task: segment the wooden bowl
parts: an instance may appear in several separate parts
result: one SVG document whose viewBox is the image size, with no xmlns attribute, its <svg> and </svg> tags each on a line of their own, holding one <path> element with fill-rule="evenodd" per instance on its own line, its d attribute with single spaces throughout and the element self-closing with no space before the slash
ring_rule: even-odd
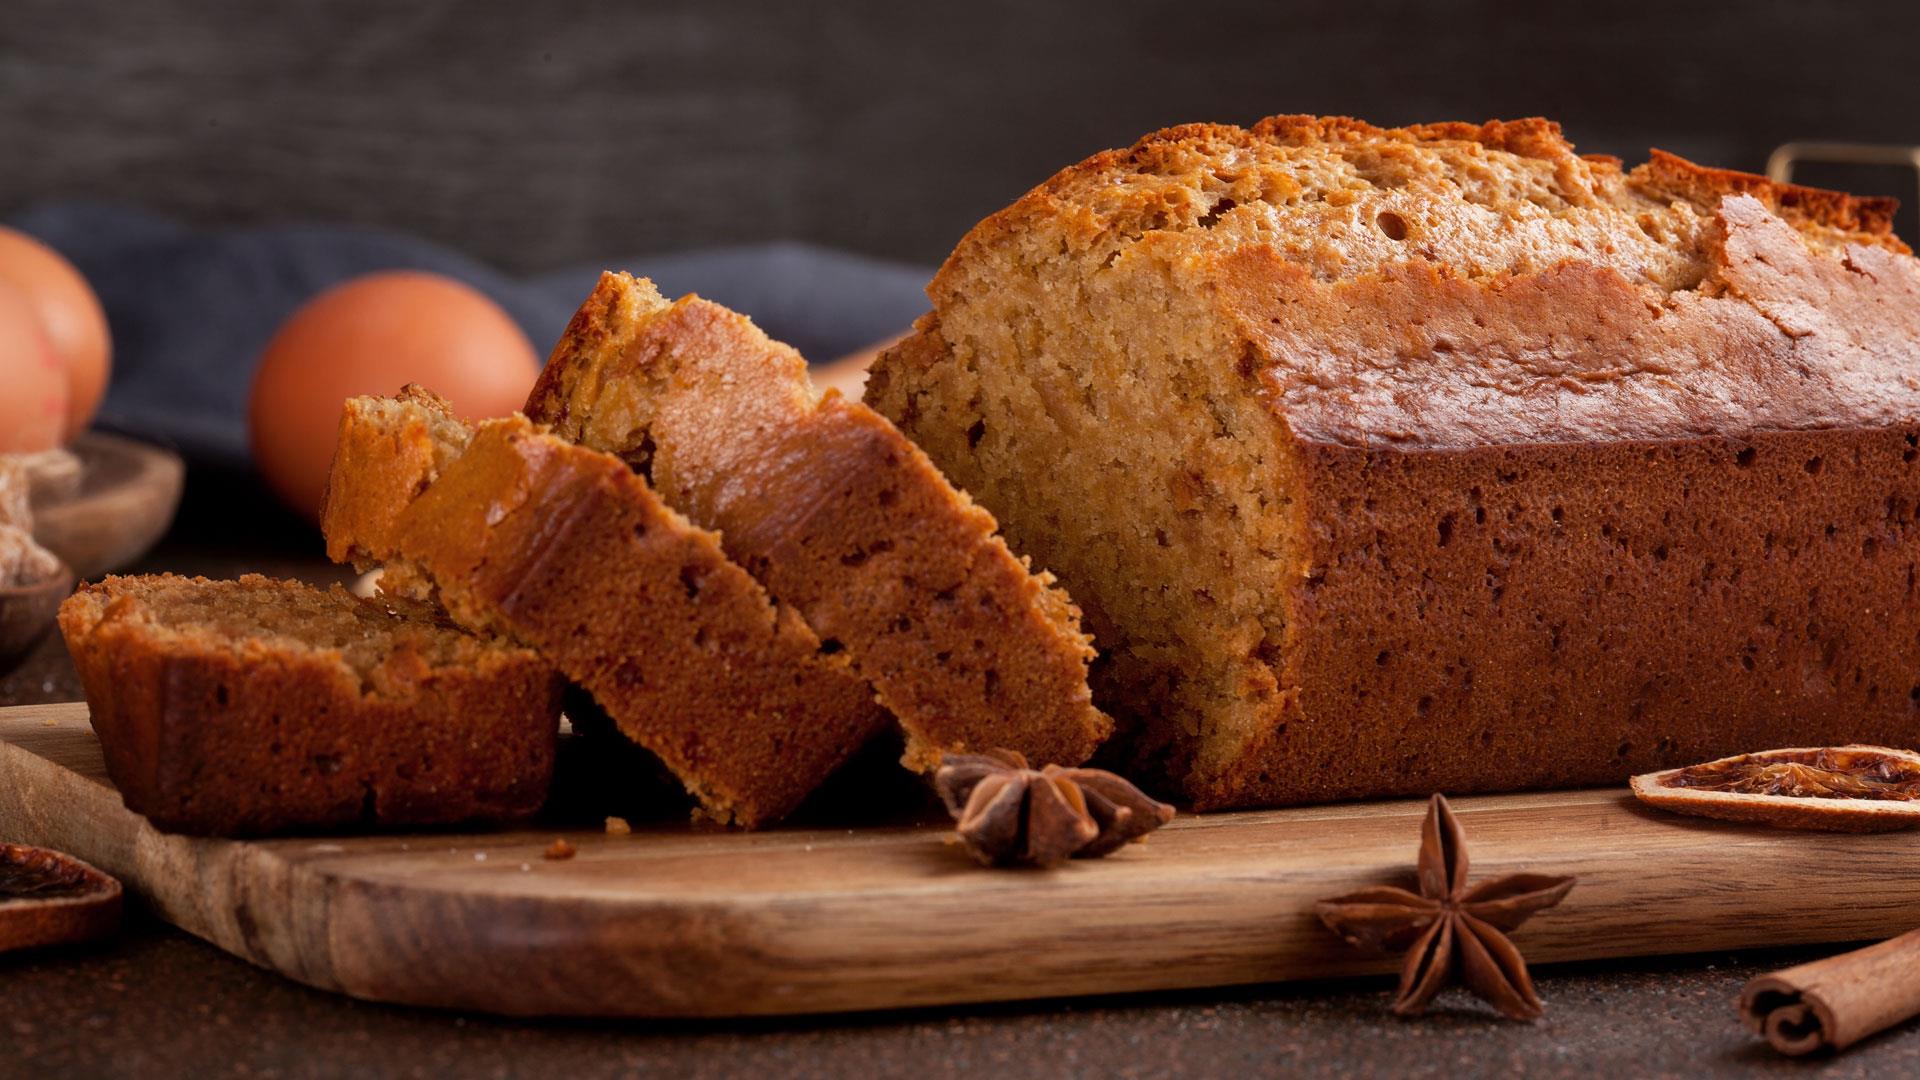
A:
<svg viewBox="0 0 1920 1080">
<path fill-rule="evenodd" d="M 63 562 L 54 576 L 34 584 L 0 589 L 0 676 L 9 673 L 34 649 L 52 626 L 61 603 L 73 592 L 76 581 L 73 571 Z"/>
<path fill-rule="evenodd" d="M 39 543 L 60 557 L 81 580 L 91 580 L 130 564 L 146 553 L 168 528 L 177 509 L 183 488 L 184 465 L 178 454 L 127 438 L 89 431 L 76 438 L 69 448 L 82 462 L 80 489 L 72 498 L 34 507 L 34 537 Z"/>
</svg>

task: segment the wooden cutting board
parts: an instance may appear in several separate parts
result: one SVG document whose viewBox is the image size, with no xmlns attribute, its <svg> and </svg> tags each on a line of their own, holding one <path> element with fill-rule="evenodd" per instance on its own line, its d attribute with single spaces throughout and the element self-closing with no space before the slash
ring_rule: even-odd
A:
<svg viewBox="0 0 1920 1080">
<path fill-rule="evenodd" d="M 240 842 L 163 835 L 126 810 L 108 780 L 82 704 L 0 708 L 0 839 L 64 849 L 117 876 L 168 920 L 236 955 L 310 985 L 375 1000 L 526 1015 L 707 1016 L 820 1012 L 1267 982 L 1392 970 L 1393 962 L 1359 957 L 1316 924 L 1312 901 L 1376 882 L 1409 883 L 1424 804 L 1415 800 L 1181 817 L 1141 846 L 1053 871 L 982 870 L 945 842 L 940 826 L 726 833 L 664 826 L 623 836 L 571 831 L 579 855 L 564 862 L 541 858 L 555 832 L 450 833 Z M 1523 927 L 1515 938 L 1533 962 L 1880 938 L 1920 926 L 1920 833 L 1844 836 L 1783 832 L 1662 815 L 1642 808 L 1622 790 L 1587 791 L 1457 799 L 1476 877 L 1522 870 L 1580 875 L 1569 900 Z"/>
</svg>

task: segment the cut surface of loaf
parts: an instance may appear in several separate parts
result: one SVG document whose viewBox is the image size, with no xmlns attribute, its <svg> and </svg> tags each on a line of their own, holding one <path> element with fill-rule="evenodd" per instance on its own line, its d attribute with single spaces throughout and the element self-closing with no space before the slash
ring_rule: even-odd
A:
<svg viewBox="0 0 1920 1080">
<path fill-rule="evenodd" d="M 202 834 L 245 835 L 323 826 L 444 824 L 522 819 L 540 809 L 551 777 L 562 687 L 552 668 L 528 649 L 466 633 L 424 604 L 356 598 L 337 586 L 327 590 L 250 574 L 232 582 L 160 575 L 111 578 L 83 587 L 64 603 L 58 620 L 82 680 L 109 772 L 130 807 L 164 829 Z"/>
<path fill-rule="evenodd" d="M 1889 230 L 1891 205 L 1700 167 L 1664 154 L 1629 172 L 1613 159 L 1581 157 L 1546 120 L 1383 129 L 1339 118 L 1275 117 L 1249 129 L 1201 124 L 1164 131 L 1065 170 L 965 237 L 929 288 L 934 310 L 874 367 L 865 396 L 997 516 L 1012 543 L 1061 575 L 1103 646 L 1097 699 L 1121 720 L 1132 759 L 1207 807 L 1592 783 L 1758 747 L 1861 740 L 1907 746 L 1920 736 L 1920 610 L 1913 581 L 1920 558 L 1920 269 Z"/>
<path fill-rule="evenodd" d="M 622 734 L 661 758 L 715 820 L 753 827 L 773 822 L 789 812 L 886 722 L 866 683 L 828 651 L 793 610 L 773 602 L 756 582 L 722 553 L 718 538 L 668 508 L 620 459 L 561 440 L 518 416 L 467 428 L 429 394 L 412 388 L 396 399 L 355 398 L 346 407 L 322 523 L 334 560 L 387 564 L 383 582 L 436 598 L 458 621 L 525 641 L 588 692 Z"/>
<path fill-rule="evenodd" d="M 782 601 L 798 609 L 821 638 L 841 644 L 908 734 L 906 764 L 925 772 L 948 750 L 1010 748 L 1036 761 L 1076 765 L 1110 732 L 1110 720 L 1092 705 L 1086 667 L 1094 654 L 1072 603 L 1046 572 L 1036 573 L 1000 539 L 994 519 L 948 481 L 893 425 L 864 405 L 811 387 L 804 358 L 733 311 L 694 296 L 668 303 L 646 280 L 609 272 L 573 319 L 529 399 L 527 414 L 567 439 L 621 456 L 650 475 L 659 492 L 682 513 L 720 533 L 727 551 Z"/>
</svg>

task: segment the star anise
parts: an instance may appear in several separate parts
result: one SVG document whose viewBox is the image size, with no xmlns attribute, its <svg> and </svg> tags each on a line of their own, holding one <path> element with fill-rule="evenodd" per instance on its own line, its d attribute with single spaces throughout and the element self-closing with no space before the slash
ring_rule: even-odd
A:
<svg viewBox="0 0 1920 1080">
<path fill-rule="evenodd" d="M 935 785 L 956 822 L 959 839 L 970 855 L 985 865 L 1025 864 L 1042 867 L 1055 866 L 1071 857 L 1098 858 L 1146 835 L 1174 818 L 1174 808 L 1150 798 L 1127 780 L 1104 770 L 1048 765 L 1035 771 L 1022 754 L 1008 750 L 991 750 L 981 754 L 951 754 L 944 757 L 934 776 Z"/>
<path fill-rule="evenodd" d="M 1533 1020 L 1544 1012 L 1522 956 L 1503 931 L 1515 930 L 1535 912 L 1557 905 L 1573 887 L 1576 878 L 1516 873 L 1468 887 L 1469 862 L 1462 828 L 1443 795 L 1434 794 L 1423 827 L 1418 862 L 1419 894 L 1391 886 L 1375 886 L 1316 904 L 1315 912 L 1326 926 L 1357 947 L 1385 951 L 1409 950 L 1392 1010 L 1399 1015 L 1418 1015 L 1450 980 L 1457 979 L 1511 1020 Z"/>
</svg>

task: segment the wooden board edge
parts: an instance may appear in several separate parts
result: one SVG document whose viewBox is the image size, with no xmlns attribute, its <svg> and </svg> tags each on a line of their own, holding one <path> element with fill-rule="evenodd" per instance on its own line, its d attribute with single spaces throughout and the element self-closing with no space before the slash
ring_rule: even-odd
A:
<svg viewBox="0 0 1920 1080">
<path fill-rule="evenodd" d="M 1389 971 L 1395 963 L 1349 951 L 1313 922 L 1309 906 L 1338 885 L 1266 858 L 1199 877 L 1150 900 L 1113 894 L 1098 872 L 1006 881 L 1025 885 L 1048 881 L 1048 902 L 1036 920 L 980 910 L 977 893 L 905 888 L 832 903 L 790 900 L 666 905 L 600 898 L 502 897 L 374 880 L 288 857 L 272 846 L 160 834 L 123 806 L 116 792 L 20 747 L 0 741 L 0 827 L 26 841 L 73 852 L 123 880 L 166 919 L 236 956 L 314 987 L 379 1002 L 515 1015 L 671 1018 L 811 1014 L 1251 985 Z M 1673 887 L 1630 852 L 1615 852 L 1586 870 L 1569 903 L 1515 935 L 1534 963 L 1876 938 L 1910 929 L 1912 841 L 1855 837 L 1815 848 L 1790 877 L 1724 895 L 1713 909 L 1659 922 Z M 1826 879 L 1867 882 L 1822 919 L 1805 916 L 1805 883 Z M 1666 867 L 1665 874 L 1725 873 L 1743 856 L 1733 844 L 1698 866 Z M 1752 830 L 1708 824 L 1691 826 L 1745 838 Z M 1471 834 L 1474 800 L 1461 800 Z"/>
</svg>

